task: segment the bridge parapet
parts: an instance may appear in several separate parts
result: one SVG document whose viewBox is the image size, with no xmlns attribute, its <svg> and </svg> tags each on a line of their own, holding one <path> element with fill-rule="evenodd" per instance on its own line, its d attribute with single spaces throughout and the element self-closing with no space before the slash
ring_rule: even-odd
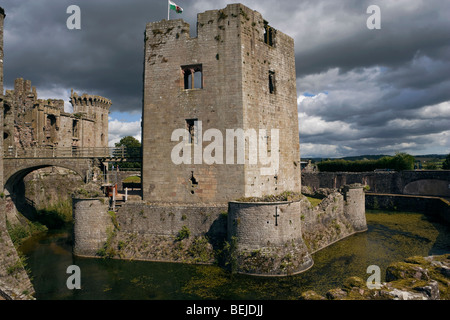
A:
<svg viewBox="0 0 450 320">
<path fill-rule="evenodd" d="M 34 148 L 29 148 L 25 149 L 19 148 L 10 148 L 4 151 L 4 159 L 12 159 L 16 158 L 25 159 L 34 159 L 39 158 L 43 159 L 48 158 L 91 158 L 114 159 L 122 161 L 140 161 L 141 157 L 141 148 L 111 147 L 85 147 L 81 148 L 73 147 L 38 147 Z"/>
</svg>

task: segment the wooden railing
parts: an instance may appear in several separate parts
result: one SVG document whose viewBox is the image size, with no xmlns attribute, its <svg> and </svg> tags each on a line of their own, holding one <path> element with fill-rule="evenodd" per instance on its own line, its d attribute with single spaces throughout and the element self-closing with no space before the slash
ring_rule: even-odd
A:
<svg viewBox="0 0 450 320">
<path fill-rule="evenodd" d="M 27 149 L 19 148 L 7 148 L 4 152 L 4 158 L 101 158 L 124 159 L 132 159 L 135 161 L 141 158 L 141 148 L 111 147 L 85 147 L 81 148 L 75 147 L 32 147 Z"/>
</svg>

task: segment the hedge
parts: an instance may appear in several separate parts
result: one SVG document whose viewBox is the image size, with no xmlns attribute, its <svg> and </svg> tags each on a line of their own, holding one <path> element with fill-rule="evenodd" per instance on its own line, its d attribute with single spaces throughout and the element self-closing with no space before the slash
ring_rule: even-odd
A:
<svg viewBox="0 0 450 320">
<path fill-rule="evenodd" d="M 317 164 L 319 171 L 324 172 L 364 172 L 373 171 L 378 169 L 382 169 L 398 171 L 409 170 L 413 170 L 414 166 L 414 157 L 408 154 L 404 153 L 399 153 L 394 156 L 385 156 L 379 159 L 375 160 L 360 160 L 352 161 L 340 159 L 332 160 L 327 160 L 320 162 Z"/>
</svg>

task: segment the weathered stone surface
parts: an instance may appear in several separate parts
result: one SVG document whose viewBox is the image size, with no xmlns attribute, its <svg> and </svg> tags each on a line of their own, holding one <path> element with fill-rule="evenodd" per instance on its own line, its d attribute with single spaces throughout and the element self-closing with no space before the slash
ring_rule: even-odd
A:
<svg viewBox="0 0 450 320">
<path fill-rule="evenodd" d="M 276 275 L 297 273 L 305 270 L 312 266 L 313 262 L 310 256 L 302 238 L 301 221 L 301 201 L 292 202 L 268 202 L 264 203 L 244 202 L 230 202 L 228 213 L 228 241 L 236 240 L 238 260 L 238 272 L 254 274 Z"/>
<path fill-rule="evenodd" d="M 312 290 L 308 290 L 310 291 L 303 292 L 301 295 L 301 299 L 304 300 L 326 300 L 326 298 L 318 294 Z"/>
<path fill-rule="evenodd" d="M 4 299 L 21 300 L 28 300 L 33 299 L 34 289 L 28 276 L 25 270 L 21 260 L 12 242 L 6 227 L 6 217 L 5 200 L 0 199 L 0 243 L 1 247 L 0 254 L 0 294 Z"/>
<path fill-rule="evenodd" d="M 428 274 L 428 270 L 423 268 L 419 266 L 408 263 L 403 262 L 399 262 L 389 266 L 386 271 L 386 281 L 394 281 L 399 279 L 412 278 L 419 280 L 429 280 L 430 278 Z"/>
<path fill-rule="evenodd" d="M 180 19 L 149 23 L 146 27 L 143 120 L 143 197 L 144 201 L 183 203 L 225 203 L 243 197 L 280 193 L 287 190 L 300 192 L 300 159 L 296 95 L 294 40 L 280 31 L 276 31 L 275 44 L 264 43 L 265 23 L 261 14 L 241 4 L 231 4 L 220 10 L 211 10 L 198 14 L 197 37 L 192 39 L 189 34 L 190 25 Z M 172 149 L 181 142 L 170 140 L 174 130 L 187 128 L 196 119 L 202 122 L 202 133 L 212 128 L 220 131 L 223 137 L 223 148 L 221 156 L 223 162 L 219 164 L 194 163 L 192 155 L 187 163 L 175 164 L 171 158 Z M 255 130 L 259 140 L 266 139 L 261 145 L 271 148 L 271 129 L 279 129 L 279 147 L 270 151 L 271 155 L 279 154 L 279 167 L 270 174 L 261 174 L 261 168 L 270 167 L 258 158 L 257 164 L 250 164 L 249 158 L 259 153 L 257 144 L 249 144 L 244 163 L 237 160 L 237 144 L 235 137 L 231 145 L 235 153 L 230 164 L 225 155 L 232 150 L 226 150 L 226 129 Z M 201 85 L 195 88 L 185 87 L 185 77 L 192 71 L 201 70 Z M 190 148 L 193 154 L 198 149 L 201 153 L 210 145 L 209 141 L 197 140 Z M 276 90 L 271 92 L 270 83 L 271 72 L 275 73 Z M 261 128 L 267 130 L 266 134 L 262 134 Z"/>
<path fill-rule="evenodd" d="M 365 213 L 364 194 L 361 185 L 356 188 L 346 189 L 339 192 L 336 190 L 322 190 L 320 195 L 325 198 L 314 208 L 306 198 L 303 200 L 301 212 L 302 234 L 303 238 L 311 253 L 315 252 L 339 240 L 357 232 L 361 232 L 367 230 L 367 225 L 365 217 Z"/>
<path fill-rule="evenodd" d="M 104 245 L 112 234 L 114 227 L 112 218 L 108 211 L 108 198 L 92 198 L 73 198 L 74 226 L 74 240 L 73 253 L 79 256 L 98 256 L 98 252 L 102 249 Z"/>
<path fill-rule="evenodd" d="M 347 298 L 347 292 L 341 289 L 337 288 L 338 289 L 333 289 L 329 290 L 326 294 L 327 299 L 332 300 L 340 300 L 345 298 L 346 296 Z"/>
<path fill-rule="evenodd" d="M 44 147 L 65 148 L 69 150 L 73 147 L 108 147 L 108 115 L 111 101 L 102 97 L 86 95 L 79 96 L 72 92 L 70 99 L 73 106 L 73 114 L 64 111 L 64 100 L 49 99 L 45 100 L 38 99 L 36 88 L 31 86 L 31 81 L 20 78 L 15 80 L 14 90 L 6 90 L 4 101 L 7 112 L 4 113 L 4 121 L 5 141 L 4 150 L 8 152 L 16 147 L 20 149 L 38 147 Z"/>
<path fill-rule="evenodd" d="M 386 172 L 302 172 L 302 184 L 309 187 L 313 190 L 320 188 L 339 188 L 346 184 L 359 183 L 369 187 L 370 192 L 394 194 L 426 195 L 431 196 L 441 196 L 446 197 L 450 196 L 450 190 L 448 187 L 448 181 L 450 181 L 450 171 L 446 170 L 407 170 L 399 172 L 390 171 Z"/>
<path fill-rule="evenodd" d="M 450 202 L 446 199 L 437 197 L 419 196 L 392 194 L 385 194 L 367 193 L 365 197 L 366 207 L 369 209 L 379 209 L 420 212 L 443 220 L 450 223 Z"/>
<path fill-rule="evenodd" d="M 410 257 L 401 262 L 391 264 L 387 269 L 386 276 L 387 282 L 380 284 L 380 289 L 369 289 L 364 281 L 357 277 L 351 277 L 345 280 L 343 287 L 330 290 L 326 295 L 326 299 L 341 300 L 445 300 L 450 300 L 450 278 L 444 270 L 444 274 L 441 269 L 450 267 L 450 255 L 446 254 L 445 255 L 424 257 Z M 303 299 L 306 297 L 314 297 L 318 295 L 314 292 L 308 291 L 299 298 Z"/>
</svg>

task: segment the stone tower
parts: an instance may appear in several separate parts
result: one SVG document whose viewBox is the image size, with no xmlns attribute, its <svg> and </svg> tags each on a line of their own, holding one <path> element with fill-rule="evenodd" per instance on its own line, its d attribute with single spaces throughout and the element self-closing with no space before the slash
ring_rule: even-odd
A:
<svg viewBox="0 0 450 320">
<path fill-rule="evenodd" d="M 154 202 L 222 204 L 238 198 L 276 194 L 289 190 L 300 192 L 300 160 L 294 46 L 292 38 L 271 27 L 261 14 L 240 4 L 232 4 L 221 10 L 211 10 L 197 15 L 197 38 L 190 37 L 190 26 L 182 20 L 165 20 L 147 24 L 145 38 L 143 117 L 142 139 L 143 149 L 142 184 L 143 200 Z"/>
<path fill-rule="evenodd" d="M 108 147 L 108 120 L 109 110 L 112 104 L 110 100 L 100 96 L 84 94 L 80 96 L 72 90 L 70 100 L 73 107 L 73 111 L 74 115 L 81 115 L 95 121 L 96 123 L 93 130 L 94 147 Z"/>
<path fill-rule="evenodd" d="M 5 14 L 4 9 L 0 7 L 0 94 L 4 95 L 3 94 L 4 87 L 3 86 L 3 61 L 4 57 L 3 40 L 4 20 L 6 15 Z"/>
<path fill-rule="evenodd" d="M 3 75 L 3 61 L 4 57 L 3 42 L 4 20 L 5 16 L 4 9 L 0 7 L 0 153 L 1 151 L 0 158 L 0 192 L 3 192 L 3 125 L 4 111 L 3 102 L 4 98 Z"/>
</svg>

